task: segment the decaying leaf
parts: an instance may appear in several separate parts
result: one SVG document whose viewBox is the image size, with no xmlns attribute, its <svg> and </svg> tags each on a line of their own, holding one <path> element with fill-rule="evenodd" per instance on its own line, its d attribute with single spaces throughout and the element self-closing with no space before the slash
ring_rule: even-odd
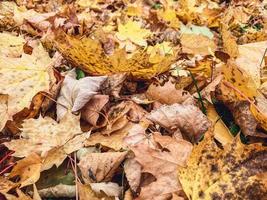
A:
<svg viewBox="0 0 267 200">
<path fill-rule="evenodd" d="M 266 180 L 265 176 L 261 176 L 262 173 L 266 173 L 266 159 L 267 148 L 259 144 L 244 145 L 237 139 L 225 146 L 223 150 L 217 146 L 212 137 L 206 135 L 203 141 L 194 147 L 193 151 L 189 159 L 187 167 L 179 169 L 179 173 L 178 177 L 187 196 L 190 200 L 211 199 L 221 198 L 224 199 L 236 199 L 240 198 L 245 199 L 265 199 L 267 193 Z"/>
<path fill-rule="evenodd" d="M 76 75 L 75 70 L 71 70 L 65 78 L 62 85 L 58 99 L 57 110 L 57 116 L 59 121 L 67 112 L 69 108 L 72 112 L 76 112 L 82 108 L 93 96 L 97 94 L 97 92 L 100 88 L 101 84 L 106 80 L 106 76 L 94 77 L 87 77 L 77 80 L 76 79 Z"/>
<path fill-rule="evenodd" d="M 127 154 L 127 152 L 106 152 L 104 153 L 89 153 L 83 156 L 80 161 L 78 166 L 81 170 L 82 173 L 85 178 L 95 182 L 107 181 L 111 179 L 119 165 L 124 159 Z"/>
<path fill-rule="evenodd" d="M 158 109 L 153 111 L 148 115 L 147 114 L 147 118 L 158 124 L 159 124 L 164 127 L 170 129 L 179 129 L 186 134 L 184 135 L 192 140 L 191 141 L 195 142 L 199 140 L 203 134 L 207 131 L 211 124 L 207 117 L 203 114 L 199 108 L 194 105 L 173 104 L 169 106 L 164 105 L 162 106 Z"/>
</svg>

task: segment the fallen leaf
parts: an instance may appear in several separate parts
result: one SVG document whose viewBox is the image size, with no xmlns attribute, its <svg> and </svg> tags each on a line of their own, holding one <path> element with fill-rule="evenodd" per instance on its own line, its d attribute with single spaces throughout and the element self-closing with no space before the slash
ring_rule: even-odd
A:
<svg viewBox="0 0 267 200">
<path fill-rule="evenodd" d="M 213 123 L 214 129 L 214 138 L 220 142 L 223 146 L 231 142 L 234 138 L 229 130 L 220 117 L 216 111 L 213 105 L 210 104 L 207 108 L 207 116 L 209 120 Z"/>
<path fill-rule="evenodd" d="M 16 183 L 13 182 L 2 176 L 0 176 L 0 193 L 4 195 L 10 190 L 16 186 Z"/>
<path fill-rule="evenodd" d="M 90 200 L 88 199 L 93 200 L 111 200 L 115 199 L 111 197 L 107 197 L 106 195 L 101 194 L 97 194 L 93 191 L 89 185 L 84 185 L 80 183 L 78 183 L 78 191 L 80 200 Z"/>
<path fill-rule="evenodd" d="M 135 122 L 139 122 L 144 116 L 147 112 L 146 110 L 145 110 L 140 106 L 131 101 L 124 101 L 112 107 L 107 114 L 107 125 L 103 131 L 101 133 L 104 135 L 109 135 L 112 133 L 121 129 L 127 125 L 129 121 Z"/>
<path fill-rule="evenodd" d="M 124 159 L 127 154 L 127 152 L 106 152 L 104 153 L 87 153 L 89 154 L 83 156 L 80 161 L 78 165 L 81 170 L 82 174 L 84 178 L 95 182 L 108 181 L 110 180 L 119 166 L 120 164 Z M 89 175 L 92 174 L 92 176 Z"/>
<path fill-rule="evenodd" d="M 113 54 L 110 56 L 105 55 L 104 51 L 99 41 L 88 38 L 84 38 L 80 39 L 75 37 L 60 33 L 58 33 L 53 41 L 57 49 L 62 53 L 63 57 L 76 66 L 87 72 L 91 74 L 98 75 L 108 75 L 116 73 L 128 73 L 132 74 L 135 78 L 143 78 L 148 79 L 154 76 L 164 72 L 168 70 L 174 57 L 170 55 L 165 56 L 159 63 L 149 63 L 149 57 L 145 51 L 138 51 L 131 56 L 132 57 L 127 59 L 127 53 L 123 49 L 119 50 L 115 50 Z"/>
<path fill-rule="evenodd" d="M 191 105 L 173 104 L 168 106 L 164 105 L 148 114 L 147 117 L 150 120 L 168 129 L 180 129 L 182 133 L 184 133 L 185 137 L 186 137 L 190 138 L 192 142 L 197 142 L 208 129 L 211 125 L 210 121 L 207 118 L 201 111 L 199 108 L 194 105 Z"/>
<path fill-rule="evenodd" d="M 238 46 L 236 42 L 236 39 L 228 29 L 228 26 L 224 24 L 223 26 L 222 24 L 222 29 L 221 31 L 223 43 L 223 47 L 226 53 L 228 53 L 231 58 L 235 58 L 239 55 L 239 51 Z"/>
<path fill-rule="evenodd" d="M 161 103 L 170 105 L 171 104 L 178 103 L 182 103 L 187 99 L 191 97 L 190 93 L 183 89 L 183 88 L 187 86 L 187 84 L 184 84 L 184 87 L 182 83 L 178 83 L 179 87 L 177 89 L 176 84 L 177 83 L 173 82 L 170 78 L 170 80 L 162 85 L 160 83 L 156 84 L 151 84 L 148 88 L 146 92 L 146 96 L 147 96 L 149 100 L 153 100 L 158 101 Z"/>
<path fill-rule="evenodd" d="M 236 59 L 236 65 L 241 69 L 245 71 L 249 77 L 251 77 L 255 83 L 257 88 L 259 88 L 261 84 L 261 74 L 262 66 L 264 66 L 264 63 L 261 63 L 264 55 L 264 53 L 267 47 L 267 41 L 263 41 L 261 42 L 251 43 L 242 45 L 238 45 L 239 54 L 237 58 Z"/>
<path fill-rule="evenodd" d="M 140 164 L 133 158 L 128 158 L 130 159 L 126 159 L 124 163 L 124 168 L 125 174 L 131 188 L 134 192 L 137 192 L 137 190 L 140 184 L 141 178 L 141 171 L 142 169 Z"/>
<path fill-rule="evenodd" d="M 9 117 L 8 114 L 8 106 L 7 104 L 8 100 L 8 96 L 6 95 L 0 95 L 0 120 L 1 118 L 0 126 L 0 130 L 1 132 L 3 128 L 4 128 L 7 121 Z"/>
<path fill-rule="evenodd" d="M 2 83 L 0 89 L 0 94 L 6 94 L 9 96 L 8 101 L 8 112 L 11 116 L 20 111 L 24 108 L 30 106 L 32 98 L 40 91 L 48 91 L 51 77 L 49 72 L 53 64 L 53 61 L 40 43 L 38 46 L 34 48 L 31 55 L 26 54 L 22 53 L 21 57 L 16 58 L 1 54 L 0 59 L 0 76 Z"/>
<path fill-rule="evenodd" d="M 162 147 L 162 149 L 153 149 L 147 145 L 143 143 L 138 144 L 134 146 L 130 146 L 131 150 L 134 152 L 136 161 L 142 166 L 142 172 L 146 172 L 152 174 L 157 180 L 147 185 L 142 187 L 140 192 L 139 199 L 168 199 L 172 192 L 180 191 L 181 187 L 177 179 L 173 179 L 176 177 L 176 171 L 179 166 L 184 166 L 186 162 L 187 158 L 191 154 L 192 145 L 188 142 L 184 140 L 179 140 L 179 141 L 168 136 L 162 136 L 156 133 L 155 139 Z M 168 151 L 164 151 L 165 147 Z"/>
<path fill-rule="evenodd" d="M 261 177 L 257 175 L 266 172 L 266 163 L 264 159 L 266 156 L 266 147 L 259 144 L 243 145 L 238 139 L 234 140 L 222 149 L 217 146 L 212 137 L 206 135 L 203 141 L 194 147 L 193 151 L 189 159 L 187 167 L 178 169 L 179 173 L 178 177 L 187 196 L 191 200 L 222 198 L 227 199 L 236 199 L 240 198 L 245 199 L 265 199 L 267 191 L 265 184 L 267 182 Z"/>
<path fill-rule="evenodd" d="M 100 132 L 95 133 L 90 136 L 84 143 L 85 146 L 93 146 L 97 144 L 100 144 L 101 146 L 110 148 L 116 150 L 114 151 L 118 151 L 122 149 L 127 146 L 124 143 L 124 139 L 128 133 L 128 131 L 132 128 L 133 124 L 134 123 L 128 122 L 123 128 L 114 132 L 110 135 L 104 135 Z"/>
<path fill-rule="evenodd" d="M 97 92 L 100 88 L 101 84 L 106 80 L 106 76 L 94 77 L 87 77 L 77 80 L 76 79 L 76 75 L 75 70 L 71 70 L 65 78 L 62 84 L 62 85 L 57 102 L 57 117 L 59 121 L 67 112 L 70 108 L 72 112 L 76 112 L 80 110 L 93 96 L 97 94 Z"/>
<path fill-rule="evenodd" d="M 21 56 L 23 53 L 23 47 L 26 42 L 22 36 L 20 34 L 19 36 L 13 35 L 7 32 L 4 32 L 0 34 L 0 51 L 2 55 L 9 57 L 17 58 Z"/>
<path fill-rule="evenodd" d="M 214 41 L 205 36 L 201 35 L 189 34 L 183 34 L 181 37 L 182 50 L 184 54 L 185 53 L 197 55 L 203 55 L 203 56 L 212 54 L 215 51 L 216 47 Z"/>
<path fill-rule="evenodd" d="M 90 99 L 88 103 L 87 102 L 81 111 L 81 118 L 88 122 L 89 123 L 94 126 L 97 126 L 97 122 L 101 113 L 101 111 L 106 104 L 107 104 L 109 100 L 109 96 L 107 95 L 95 95 Z M 104 115 L 103 113 L 102 115 Z"/>
<path fill-rule="evenodd" d="M 59 123 L 48 117 L 35 119 L 29 119 L 24 121 L 22 130 L 21 139 L 13 140 L 9 142 L 4 143 L 7 147 L 15 152 L 12 156 L 19 157 L 24 157 L 29 155 L 34 152 L 42 156 L 43 161 L 42 166 L 42 170 L 46 170 L 52 167 L 54 164 L 58 166 L 63 162 L 67 155 L 77 150 L 83 146 L 83 142 L 88 138 L 88 134 L 81 132 L 78 122 L 78 117 L 71 114 L 67 114 Z M 23 150 L 20 146 L 24 146 Z M 40 132 L 41 129 L 45 132 Z"/>
<path fill-rule="evenodd" d="M 144 39 L 147 37 L 151 34 L 150 30 L 142 28 L 140 22 L 130 20 L 123 24 L 118 23 L 118 31 L 115 35 L 119 40 L 123 41 L 125 40 L 129 40 L 134 43 L 141 46 L 146 46 L 147 44 L 146 40 Z"/>
<path fill-rule="evenodd" d="M 41 160 L 40 156 L 34 153 L 32 153 L 27 157 L 23 159 L 18 161 L 17 164 L 12 170 L 9 176 L 10 177 L 20 176 L 20 180 L 19 181 L 20 187 L 25 187 L 25 186 L 33 184 L 38 181 L 39 177 L 40 177 L 41 167 Z"/>
<path fill-rule="evenodd" d="M 58 198 L 67 197 L 71 198 L 75 197 L 76 193 L 76 189 L 75 185 L 69 185 L 59 184 L 55 186 L 43 189 L 38 190 L 41 197 L 46 198 Z"/>
<path fill-rule="evenodd" d="M 121 195 L 122 189 L 117 183 L 109 182 L 103 182 L 99 183 L 90 183 L 91 188 L 94 192 L 99 193 L 103 192 L 104 193 L 108 196 L 113 197 L 119 197 Z"/>
<path fill-rule="evenodd" d="M 121 97 L 120 96 L 119 93 L 120 93 L 122 86 L 123 88 L 123 83 L 126 79 L 127 77 L 127 73 L 121 73 L 119 74 L 115 74 L 108 76 L 107 81 L 106 79 L 105 86 L 104 84 L 102 90 L 104 90 L 104 94 L 112 95 L 113 96 L 117 98 Z"/>
</svg>

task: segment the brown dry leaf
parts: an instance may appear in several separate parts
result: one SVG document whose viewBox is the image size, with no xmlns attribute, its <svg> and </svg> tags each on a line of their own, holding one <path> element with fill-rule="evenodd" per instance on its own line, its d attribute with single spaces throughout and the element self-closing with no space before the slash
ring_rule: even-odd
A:
<svg viewBox="0 0 267 200">
<path fill-rule="evenodd" d="M 10 195 L 11 194 L 7 194 L 4 196 L 8 199 L 6 200 L 31 200 L 33 199 L 29 196 L 25 194 L 19 189 L 17 187 L 16 192 L 18 196 Z"/>
<path fill-rule="evenodd" d="M 57 100 L 57 116 L 58 120 L 62 119 L 62 118 L 70 109 L 73 113 L 78 111 L 85 106 L 86 103 L 95 95 L 96 95 L 98 90 L 100 90 L 101 84 L 106 80 L 106 76 L 92 77 L 85 77 L 78 80 L 76 80 L 76 75 L 75 70 L 71 70 L 67 75 L 64 80 Z"/>
<path fill-rule="evenodd" d="M 133 127 L 133 123 L 129 122 L 123 128 L 117 131 L 113 132 L 110 136 L 106 135 L 104 135 L 100 132 L 95 133 L 91 135 L 90 136 L 84 143 L 85 146 L 93 146 L 97 144 L 100 144 L 101 146 L 110 148 L 116 151 L 118 151 L 126 147 L 123 140 L 128 133 L 129 130 Z"/>
<path fill-rule="evenodd" d="M 116 131 L 120 130 L 121 129 L 127 125 L 129 121 L 135 122 L 139 122 L 147 112 L 147 111 L 137 104 L 131 101 L 124 101 L 112 107 L 109 111 L 107 115 L 107 125 L 105 129 L 101 132 L 104 135 L 109 135 Z"/>
<path fill-rule="evenodd" d="M 84 38 L 80 39 L 59 33 L 57 33 L 54 42 L 57 48 L 67 60 L 83 70 L 91 74 L 98 75 L 109 75 L 113 73 L 122 73 L 127 72 L 138 78 L 150 78 L 168 70 L 174 56 L 166 55 L 160 62 L 156 63 L 149 63 L 149 56 L 144 52 L 138 52 L 134 54 L 131 58 L 127 59 L 127 53 L 123 50 L 117 50 L 110 56 L 105 55 L 104 51 L 98 41 L 88 38 Z"/>
<path fill-rule="evenodd" d="M 108 196 L 101 194 L 103 193 L 98 194 L 94 192 L 90 186 L 91 185 L 84 185 L 80 183 L 78 183 L 78 192 L 80 200 L 112 200 L 115 198 L 109 197 Z"/>
<path fill-rule="evenodd" d="M 228 29 L 228 26 L 224 24 L 223 23 L 221 30 L 222 38 L 223 42 L 223 46 L 226 53 L 228 53 L 231 58 L 236 58 L 239 54 L 238 46 L 236 42 L 236 39 L 231 33 Z"/>
<path fill-rule="evenodd" d="M 220 142 L 223 146 L 231 142 L 234 138 L 229 130 L 220 117 L 217 113 L 213 105 L 209 104 L 209 105 L 207 108 L 207 116 L 209 120 L 213 123 L 214 129 L 214 138 Z"/>
<path fill-rule="evenodd" d="M 142 168 L 140 164 L 133 158 L 128 158 L 130 159 L 126 159 L 124 163 L 124 168 L 125 174 L 131 188 L 134 192 L 137 192 L 137 190 L 140 184 L 141 178 L 141 172 Z"/>
<path fill-rule="evenodd" d="M 203 56 L 212 54 L 215 50 L 216 49 L 216 45 L 213 40 L 212 40 L 207 37 L 202 35 L 190 34 L 184 34 L 181 36 L 182 52 L 185 53 L 199 55 L 203 55 Z"/>
<path fill-rule="evenodd" d="M 32 153 L 27 157 L 23 159 L 18 161 L 17 164 L 12 170 L 9 176 L 10 177 L 20 176 L 20 180 L 19 181 L 20 187 L 22 187 L 33 184 L 38 181 L 39 177 L 40 177 L 41 167 L 42 163 L 41 158 L 38 154 L 34 153 Z"/>
<path fill-rule="evenodd" d="M 207 135 L 206 136 L 203 141 L 194 147 L 193 151 L 189 159 L 188 164 L 185 168 L 180 168 L 178 177 L 187 196 L 191 200 L 199 200 L 203 199 L 207 200 L 220 198 L 227 199 L 266 199 L 267 190 L 266 183 L 266 178 L 265 178 L 259 174 L 266 173 L 267 164 L 266 159 L 267 148 L 259 144 L 244 145 L 238 139 L 234 140 L 222 149 L 218 147 L 211 136 Z"/>
<path fill-rule="evenodd" d="M 8 104 L 7 106 L 8 100 L 8 96 L 6 95 L 0 95 L 0 120 L 1 118 L 0 127 L 0 131 L 2 131 L 2 130 L 5 126 L 6 123 L 9 117 L 8 114 Z"/>
<path fill-rule="evenodd" d="M 120 164 L 124 159 L 127 154 L 127 152 L 107 152 L 103 153 L 87 153 L 89 154 L 83 156 L 80 161 L 78 165 L 81 170 L 82 174 L 85 179 L 90 180 L 94 182 L 109 181 L 112 177 L 119 166 Z M 92 176 L 88 175 L 92 173 Z"/>
<path fill-rule="evenodd" d="M 194 105 L 173 104 L 173 105 L 168 106 L 164 105 L 162 106 L 158 109 L 153 111 L 149 114 L 147 116 L 148 119 L 168 129 L 179 129 L 184 133 L 185 137 L 189 137 L 191 141 L 196 142 L 200 139 L 202 135 L 206 132 L 211 125 L 211 124 L 207 117 L 203 114 L 199 108 Z"/>
<path fill-rule="evenodd" d="M 153 100 L 158 101 L 161 103 L 170 105 L 171 104 L 178 103 L 182 103 L 187 99 L 191 97 L 190 93 L 186 91 L 182 88 L 185 88 L 179 84 L 179 88 L 177 88 L 175 82 L 172 82 L 171 78 L 168 82 L 164 83 L 164 85 L 156 84 L 151 84 L 146 92 L 146 95 L 149 100 Z"/>
<path fill-rule="evenodd" d="M 87 103 L 85 105 L 81 111 L 81 118 L 88 122 L 89 123 L 94 126 L 97 126 L 97 122 L 100 115 L 100 113 L 104 106 L 108 103 L 109 99 L 109 96 L 107 95 L 94 95 L 91 100 Z"/>
<path fill-rule="evenodd" d="M 177 140 L 168 136 L 162 136 L 159 134 L 155 134 L 154 140 L 159 143 L 162 149 L 154 149 L 143 143 L 138 144 L 130 147 L 134 154 L 137 161 L 142 167 L 142 172 L 150 173 L 157 179 L 151 183 L 147 185 L 142 187 L 138 199 L 168 199 L 172 193 L 182 190 L 178 181 L 178 180 L 173 177 L 177 177 L 176 171 L 179 166 L 185 166 L 187 159 L 191 153 L 192 147 L 191 143 L 181 139 Z M 168 151 L 164 151 L 165 148 Z"/>
</svg>

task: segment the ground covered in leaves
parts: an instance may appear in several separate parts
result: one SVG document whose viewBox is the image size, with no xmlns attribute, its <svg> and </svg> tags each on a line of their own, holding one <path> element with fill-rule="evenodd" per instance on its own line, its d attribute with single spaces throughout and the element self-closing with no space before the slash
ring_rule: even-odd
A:
<svg viewBox="0 0 267 200">
<path fill-rule="evenodd" d="M 267 1 L 263 0 L 73 0 L 23 0 L 7 1 L 0 1 L 0 173 L 0 199 L 16 200 L 65 199 L 96 200 L 202 200 L 267 200 L 267 64 Z"/>
</svg>

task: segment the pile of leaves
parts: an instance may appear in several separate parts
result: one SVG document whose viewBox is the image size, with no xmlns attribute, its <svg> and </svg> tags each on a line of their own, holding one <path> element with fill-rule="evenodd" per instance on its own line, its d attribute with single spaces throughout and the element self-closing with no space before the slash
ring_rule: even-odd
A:
<svg viewBox="0 0 267 200">
<path fill-rule="evenodd" d="M 116 0 L 17 0 L 0 2 L 0 195 L 0 199 L 20 200 L 63 199 L 98 200 L 102 199 L 147 200 L 221 200 L 257 200 L 267 200 L 267 49 L 267 1 L 257 0 Z"/>
</svg>

